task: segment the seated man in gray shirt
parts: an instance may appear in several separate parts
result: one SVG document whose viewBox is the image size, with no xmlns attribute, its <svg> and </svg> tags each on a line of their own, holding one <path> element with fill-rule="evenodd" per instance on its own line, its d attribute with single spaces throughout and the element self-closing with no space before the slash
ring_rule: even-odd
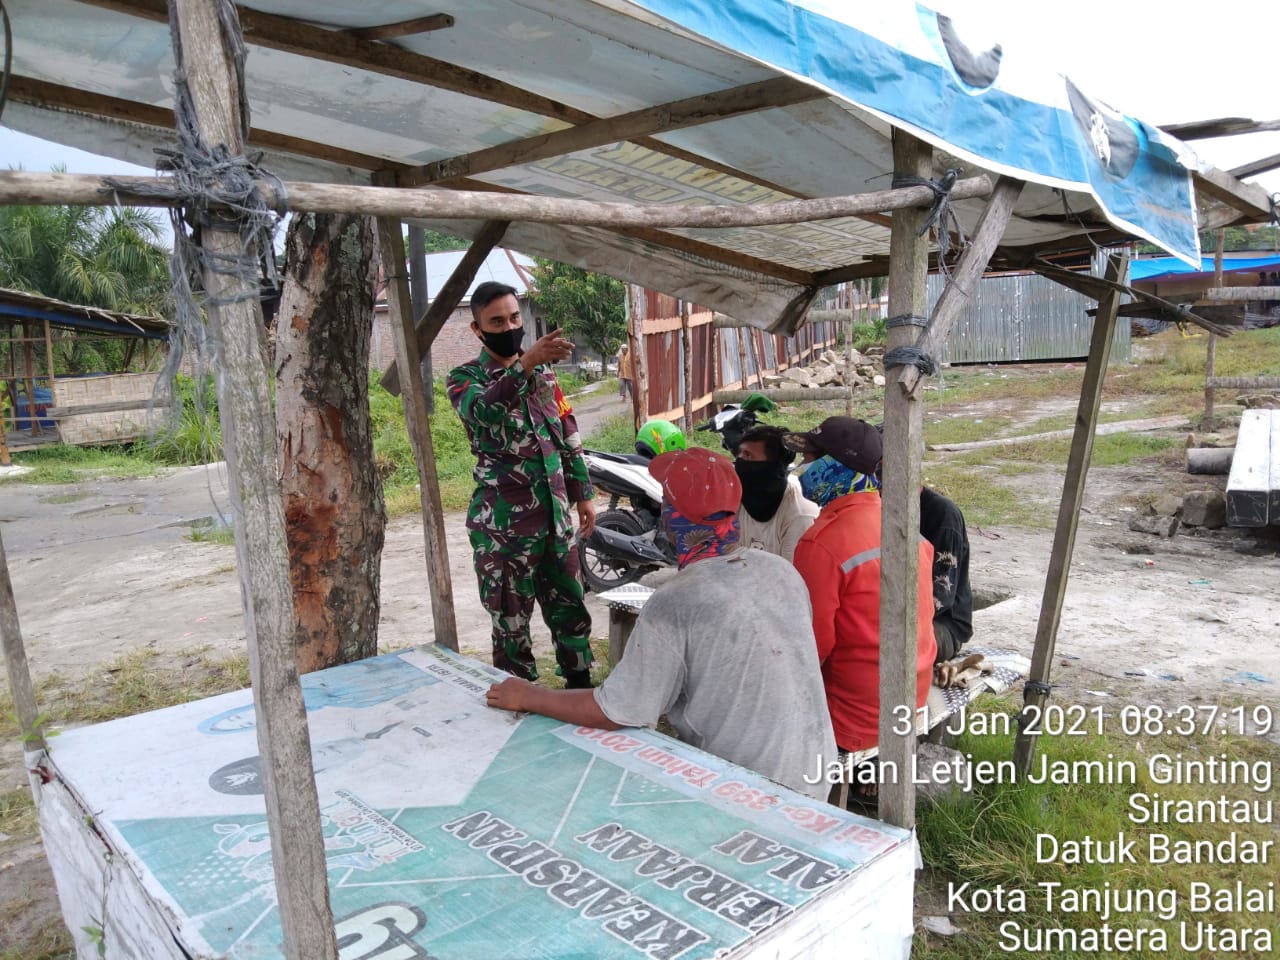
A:
<svg viewBox="0 0 1280 960">
<path fill-rule="evenodd" d="M 648 467 L 664 490 L 662 528 L 675 546 L 681 572 L 655 591 L 646 603 L 621 661 L 595 690 L 552 690 L 514 677 L 491 687 L 486 698 L 490 707 L 543 714 L 568 723 L 612 730 L 627 726 L 653 727 L 664 712 L 682 740 L 816 799 L 826 799 L 829 784 L 804 780 L 836 760 L 836 748 L 824 692 L 806 586 L 791 563 L 764 551 L 739 549 L 737 516 L 742 490 L 731 462 L 705 448 L 661 454 Z"/>
</svg>

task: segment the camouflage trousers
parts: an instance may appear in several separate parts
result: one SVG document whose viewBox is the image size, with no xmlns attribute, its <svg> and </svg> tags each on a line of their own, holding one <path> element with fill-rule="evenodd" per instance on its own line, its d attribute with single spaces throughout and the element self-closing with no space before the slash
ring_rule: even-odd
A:
<svg viewBox="0 0 1280 960">
<path fill-rule="evenodd" d="M 538 675 L 532 650 L 529 626 L 535 599 L 552 636 L 559 674 L 579 685 L 585 678 L 592 657 L 589 642 L 591 622 L 579 576 L 578 554 L 572 539 L 549 536 L 535 538 L 511 536 L 473 530 L 470 534 L 481 601 L 492 617 L 493 664 L 500 669 L 529 680 L 536 680 Z"/>
</svg>

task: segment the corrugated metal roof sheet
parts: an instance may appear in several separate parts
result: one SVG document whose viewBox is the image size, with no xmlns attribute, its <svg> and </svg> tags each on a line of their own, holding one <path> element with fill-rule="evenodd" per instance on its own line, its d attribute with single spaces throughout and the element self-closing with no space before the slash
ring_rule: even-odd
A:
<svg viewBox="0 0 1280 960">
<path fill-rule="evenodd" d="M 486 282 L 499 282 L 515 288 L 521 297 L 528 293 L 529 285 L 521 271 L 516 268 L 517 263 L 527 271 L 532 271 L 536 265 L 532 259 L 522 254 L 496 247 L 481 265 L 461 302 L 466 304 L 477 285 Z M 466 251 L 442 251 L 426 255 L 428 296 L 432 296 L 443 287 L 464 255 Z"/>
<path fill-rule="evenodd" d="M 453 27 L 382 42 L 363 41 L 341 31 L 408 20 L 428 12 L 417 0 L 253 0 L 240 8 L 249 50 L 246 79 L 256 141 L 266 147 L 265 165 L 283 178 L 365 183 L 381 167 L 427 179 L 426 163 L 461 160 L 448 186 L 522 191 L 549 196 L 681 204 L 768 203 L 782 198 L 841 195 L 888 187 L 895 126 L 933 143 L 939 169 L 955 164 L 966 174 L 1011 174 L 1027 181 L 1003 246 L 1023 247 L 1115 229 L 1157 241 L 1179 257 L 1198 259 L 1190 151 L 1155 128 L 1113 112 L 1060 76 L 1040 71 L 1034 50 L 968 51 L 945 19 L 914 3 L 859 5 L 811 0 L 473 0 L 457 11 Z M 15 81 L 4 118 L 14 128 L 146 165 L 174 141 L 162 111 L 172 108 L 173 60 L 163 1 L 144 0 L 6 0 L 13 24 Z M 505 245 L 603 271 L 768 326 L 791 305 L 806 304 L 822 270 L 881 267 L 868 259 L 888 253 L 887 218 L 870 216 L 802 224 L 715 230 L 619 230 L 512 224 Z M 546 157 L 509 160 L 490 169 L 469 154 L 700 95 L 745 96 L 739 88 L 768 81 L 773 100 L 723 115 L 723 100 L 674 129 L 663 128 L 661 109 L 644 130 Z M 971 231 L 985 203 L 973 199 L 955 204 L 961 225 Z M 474 237 L 478 223 L 426 223 Z M 304 22 L 321 16 L 324 30 Z"/>
</svg>

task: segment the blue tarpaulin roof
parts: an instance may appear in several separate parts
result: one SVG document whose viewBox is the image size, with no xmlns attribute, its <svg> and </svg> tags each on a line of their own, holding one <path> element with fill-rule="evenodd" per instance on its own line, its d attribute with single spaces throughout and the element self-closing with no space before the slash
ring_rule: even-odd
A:
<svg viewBox="0 0 1280 960">
<path fill-rule="evenodd" d="M 957 166 L 965 176 L 1011 174 L 1026 182 L 1001 246 L 1016 251 L 1136 235 L 1194 264 L 1200 257 L 1191 170 L 1201 164 L 1184 145 L 1042 67 L 1040 49 L 967 47 L 963 25 L 916 3 L 857 4 L 827 0 L 468 0 L 447 28 L 370 42 L 351 32 L 422 17 L 421 0 L 248 0 L 239 9 L 249 52 L 245 80 L 254 131 L 249 145 L 265 152 L 264 166 L 285 179 L 367 183 L 376 169 L 415 173 L 412 182 L 604 201 L 682 204 L 753 204 L 864 192 L 889 186 L 895 128 L 932 143 L 937 171 Z M 886 217 L 868 216 L 749 228 L 634 230 L 512 223 L 503 245 L 611 274 L 767 327 L 800 315 L 829 270 L 844 276 L 882 275 L 890 241 Z M 13 23 L 15 76 L 3 122 L 29 133 L 146 165 L 175 141 L 161 111 L 172 109 L 174 64 L 163 4 L 96 4 L 65 0 L 5 0 Z M 652 126 L 613 143 L 584 135 L 560 155 L 530 154 L 548 135 L 647 110 Z M 664 125 L 667 105 L 708 96 L 706 112 Z M 986 204 L 977 198 L 954 204 L 962 229 L 971 233 Z M 482 227 L 476 221 L 435 221 L 422 224 L 473 238 Z M 778 96 L 744 107 L 725 106 L 771 82 Z M 474 159 L 497 145 L 514 147 L 499 163 Z"/>
<path fill-rule="evenodd" d="M 1135 260 L 1130 263 L 1130 282 L 1168 277 L 1215 273 L 1215 259 L 1210 255 L 1201 258 L 1198 268 L 1172 257 L 1161 257 Z M 1224 259 L 1223 268 L 1225 273 L 1240 272 L 1275 271 L 1280 269 L 1280 253 L 1247 258 L 1234 258 Z"/>
</svg>

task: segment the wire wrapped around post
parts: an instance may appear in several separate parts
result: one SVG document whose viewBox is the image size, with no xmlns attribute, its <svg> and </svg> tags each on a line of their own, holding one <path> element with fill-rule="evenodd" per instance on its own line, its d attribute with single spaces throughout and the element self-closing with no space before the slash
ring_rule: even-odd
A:
<svg viewBox="0 0 1280 960">
<path fill-rule="evenodd" d="M 959 169 L 951 168 L 946 171 L 942 177 L 936 180 L 923 177 L 907 176 L 893 178 L 890 186 L 895 189 L 916 186 L 928 187 L 934 194 L 934 203 L 919 229 L 919 235 L 923 237 L 932 226 L 937 238 L 939 264 L 944 268 L 951 249 L 950 235 L 953 229 L 959 239 L 962 247 L 967 242 L 963 231 L 951 205 L 951 192 L 961 173 Z"/>
<path fill-rule="evenodd" d="M 926 376 L 934 374 L 937 370 L 937 365 L 935 360 L 917 347 L 909 346 L 900 346 L 892 349 L 885 353 L 882 361 L 886 371 L 894 367 L 907 366 L 913 366 Z"/>
<path fill-rule="evenodd" d="M 892 329 L 907 326 L 926 327 L 929 321 L 927 316 L 916 314 L 900 314 L 888 318 L 885 322 L 886 329 Z"/>
<path fill-rule="evenodd" d="M 170 212 L 174 241 L 171 263 L 176 329 L 165 365 L 157 381 L 152 406 L 168 410 L 168 430 L 176 428 L 183 408 L 176 394 L 176 377 L 189 350 L 195 355 L 192 368 L 197 384 L 203 385 L 210 372 L 217 369 L 221 351 L 213 327 L 204 321 L 203 305 L 222 306 L 260 296 L 263 283 L 279 289 L 274 248 L 274 235 L 287 208 L 287 191 L 281 179 L 260 165 L 263 154 L 233 154 L 225 144 L 209 146 L 200 132 L 184 67 L 175 8 L 170 6 L 170 30 L 177 63 L 175 74 L 175 120 L 178 142 L 177 150 L 158 150 L 157 172 L 171 174 L 164 183 L 134 191 L 159 199 L 179 202 Z M 228 39 L 239 92 L 238 115 L 243 138 L 249 134 L 249 106 L 244 84 L 245 47 L 239 30 L 234 6 L 227 0 L 217 4 L 224 35 Z M 206 229 L 235 229 L 240 241 L 239 255 L 217 253 L 202 246 L 201 237 Z M 205 288 L 205 270 L 235 279 L 233 295 L 211 298 Z M 203 414 L 204 388 L 194 390 L 198 412 Z M 108 187 L 119 188 L 115 178 L 103 178 Z"/>
</svg>

